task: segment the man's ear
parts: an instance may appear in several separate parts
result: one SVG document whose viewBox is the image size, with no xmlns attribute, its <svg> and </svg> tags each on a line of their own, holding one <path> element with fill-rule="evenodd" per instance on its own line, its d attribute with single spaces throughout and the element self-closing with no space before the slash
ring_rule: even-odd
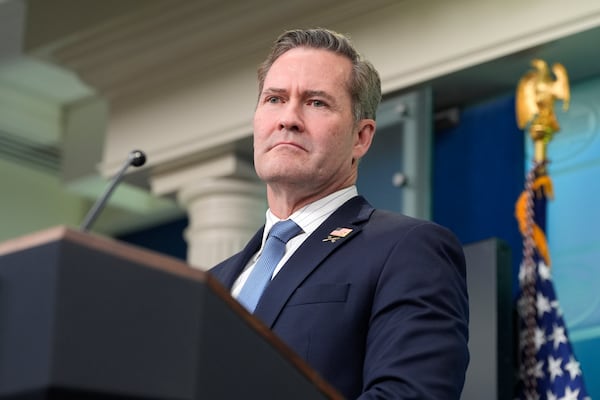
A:
<svg viewBox="0 0 600 400">
<path fill-rule="evenodd" d="M 353 159 L 357 160 L 363 157 L 367 152 L 371 145 L 375 132 L 376 128 L 376 124 L 374 120 L 370 119 L 363 119 L 358 122 L 357 127 L 357 131 L 353 151 Z"/>
</svg>

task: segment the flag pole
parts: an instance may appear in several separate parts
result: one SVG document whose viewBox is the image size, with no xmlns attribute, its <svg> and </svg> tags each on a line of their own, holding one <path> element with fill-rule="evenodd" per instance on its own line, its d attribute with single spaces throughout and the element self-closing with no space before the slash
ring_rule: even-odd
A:
<svg viewBox="0 0 600 400">
<path fill-rule="evenodd" d="M 569 82 L 566 70 L 561 64 L 553 64 L 552 71 L 556 79 L 553 78 L 546 62 L 540 59 L 534 59 L 531 63 L 533 69 L 525 74 L 519 81 L 516 96 L 516 113 L 518 126 L 522 129 L 528 128 L 529 136 L 533 142 L 533 164 L 526 177 L 525 189 L 517 201 L 515 214 L 519 223 L 519 229 L 523 238 L 523 257 L 520 270 L 521 292 L 518 308 L 523 328 L 521 339 L 522 356 L 520 380 L 522 384 L 521 393 L 524 399 L 534 399 L 545 398 L 547 388 L 538 388 L 538 380 L 541 376 L 542 362 L 537 358 L 541 340 L 535 333 L 540 331 L 536 301 L 538 300 L 538 260 L 542 261 L 549 268 L 551 264 L 545 232 L 546 208 L 546 199 L 552 198 L 552 184 L 548 172 L 547 147 L 554 135 L 560 129 L 553 106 L 557 100 L 563 100 L 563 110 L 568 109 L 570 97 Z"/>
</svg>

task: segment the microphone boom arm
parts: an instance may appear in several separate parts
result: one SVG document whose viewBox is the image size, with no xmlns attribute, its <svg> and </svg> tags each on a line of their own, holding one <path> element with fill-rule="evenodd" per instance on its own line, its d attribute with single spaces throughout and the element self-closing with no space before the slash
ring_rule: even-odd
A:
<svg viewBox="0 0 600 400">
<path fill-rule="evenodd" d="M 79 229 L 84 232 L 89 230 L 89 229 L 110 197 L 117 185 L 123 177 L 127 169 L 132 165 L 136 167 L 143 165 L 146 160 L 145 154 L 141 151 L 135 150 L 130 152 L 126 161 L 118 172 L 112 179 L 109 185 L 102 196 L 100 197 L 89 211 L 83 221 Z"/>
</svg>

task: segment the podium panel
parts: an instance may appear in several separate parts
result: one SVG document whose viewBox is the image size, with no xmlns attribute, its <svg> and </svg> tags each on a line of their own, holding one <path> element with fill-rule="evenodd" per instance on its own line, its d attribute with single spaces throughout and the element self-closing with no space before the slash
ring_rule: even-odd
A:
<svg viewBox="0 0 600 400">
<path fill-rule="evenodd" d="M 176 260 L 111 240 L 63 228 L 56 228 L 0 245 L 0 397 L 19 399 L 83 398 L 116 399 L 226 399 L 244 398 L 321 399 L 342 398 L 339 394 L 318 376 L 266 328 L 249 314 L 210 276 Z"/>
<path fill-rule="evenodd" d="M 467 245 L 464 248 L 467 266 L 467 282 L 469 294 L 470 324 L 469 348 L 471 356 L 461 400 L 498 400 L 511 399 L 513 395 L 514 354 L 513 339 L 512 277 L 511 255 L 509 245 L 498 239 L 492 238 Z"/>
</svg>

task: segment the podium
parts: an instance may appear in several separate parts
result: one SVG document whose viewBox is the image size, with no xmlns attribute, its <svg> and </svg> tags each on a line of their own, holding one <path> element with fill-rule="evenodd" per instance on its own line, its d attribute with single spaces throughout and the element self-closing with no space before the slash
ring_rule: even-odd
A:
<svg viewBox="0 0 600 400">
<path fill-rule="evenodd" d="M 11 399 L 339 399 L 343 398 L 265 326 L 244 310 L 214 278 L 175 259 L 109 239 L 61 227 L 56 227 L 0 244 L 0 399 Z"/>
</svg>

